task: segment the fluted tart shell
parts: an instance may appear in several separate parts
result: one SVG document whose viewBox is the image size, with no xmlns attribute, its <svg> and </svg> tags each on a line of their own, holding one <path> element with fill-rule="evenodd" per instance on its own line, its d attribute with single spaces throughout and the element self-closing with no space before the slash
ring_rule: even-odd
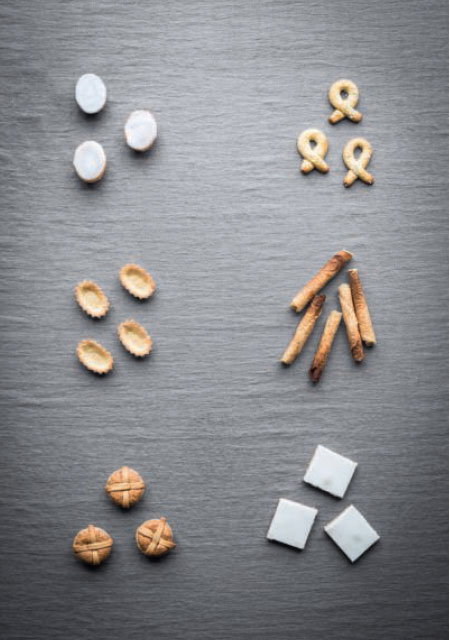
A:
<svg viewBox="0 0 450 640">
<path fill-rule="evenodd" d="M 131 295 L 141 300 L 149 298 L 154 292 L 156 288 L 156 285 L 153 279 L 145 269 L 135 264 L 127 264 L 119 271 L 119 278 L 122 285 Z"/>
<path fill-rule="evenodd" d="M 103 346 L 91 339 L 86 339 L 81 341 L 80 341 L 77 347 L 77 356 L 81 363 L 89 370 L 99 374 L 106 374 L 113 368 L 113 359 L 111 355 Z"/>
<path fill-rule="evenodd" d="M 129 319 L 121 323 L 118 327 L 118 336 L 124 348 L 136 357 L 143 357 L 149 354 L 152 348 L 152 339 L 144 328 L 137 322 L 131 319 Z"/>
<path fill-rule="evenodd" d="M 76 301 L 84 312 L 93 318 L 100 318 L 106 315 L 109 308 L 109 302 L 102 290 L 95 282 L 85 280 L 76 285 L 74 292 Z"/>
</svg>

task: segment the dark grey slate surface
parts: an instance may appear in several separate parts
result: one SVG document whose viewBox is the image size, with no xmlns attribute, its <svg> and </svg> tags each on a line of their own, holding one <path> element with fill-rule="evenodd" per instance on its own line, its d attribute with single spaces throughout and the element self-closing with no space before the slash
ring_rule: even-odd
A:
<svg viewBox="0 0 450 640">
<path fill-rule="evenodd" d="M 119 638 L 279 640 L 446 639 L 447 425 L 447 6 L 443 0 L 341 1 L 191 2 L 4 0 L 1 7 L 1 193 L 1 400 L 2 518 L 0 522 L 2 634 L 3 639 Z M 326 313 L 299 361 L 287 371 L 276 363 L 297 322 L 286 306 L 299 287 L 336 249 L 352 250 L 368 296 L 379 343 L 359 369 L 352 364 L 341 328 L 321 386 L 312 389 L 305 375 Z M 361 464 L 343 502 L 302 485 L 304 469 L 318 442 L 353 458 Z M 353 502 L 381 534 L 381 542 L 353 567 L 323 533 L 323 524 Z M 279 496 L 317 506 L 321 512 L 303 554 L 264 540 Z M 144 500 L 130 513 L 119 512 L 102 493 L 106 476 L 123 463 L 140 470 L 150 488 Z M 134 547 L 134 530 L 143 519 L 164 514 L 175 530 L 178 550 L 159 563 L 148 562 Z M 92 520 L 116 539 L 112 558 L 97 571 L 88 570 L 71 556 L 72 535 Z M 341 148 L 353 135 L 367 136 L 376 150 L 371 165 L 377 184 L 344 190 Z M 341 76 L 352 78 L 360 88 L 363 123 L 328 126 L 327 86 Z M 128 111 L 141 107 L 153 109 L 161 129 L 157 146 L 147 156 L 134 156 L 123 143 L 122 128 Z M 321 127 L 329 137 L 329 175 L 299 176 L 296 134 L 308 126 Z M 104 144 L 109 163 L 105 179 L 95 187 L 83 187 L 71 170 L 74 146 L 87 138 Z M 102 75 L 110 97 L 105 112 L 91 119 L 78 112 L 73 96 L 77 76 L 89 70 Z M 144 264 L 160 286 L 154 300 L 140 305 L 119 288 L 116 272 L 127 260 Z M 140 363 L 124 352 L 115 335 L 116 324 L 130 315 L 149 328 L 156 347 L 149 360 Z M 75 361 L 74 348 L 81 337 L 94 337 L 114 353 L 115 373 L 103 380 L 90 375 Z M 71 296 L 74 285 L 83 278 L 94 278 L 108 294 L 113 308 L 105 320 L 95 323 L 80 312 Z M 343 276 L 327 288 L 326 312 L 337 306 L 336 286 Z"/>
</svg>

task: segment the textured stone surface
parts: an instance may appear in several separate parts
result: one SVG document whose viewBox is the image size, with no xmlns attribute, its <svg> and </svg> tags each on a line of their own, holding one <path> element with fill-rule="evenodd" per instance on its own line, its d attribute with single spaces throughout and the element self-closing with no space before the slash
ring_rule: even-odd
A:
<svg viewBox="0 0 450 640">
<path fill-rule="evenodd" d="M 101 640 L 156 637 L 160 640 L 299 640 L 361 640 L 435 640 L 446 637 L 446 501 L 447 105 L 447 6 L 443 0 L 317 1 L 112 1 L 4 0 L 0 12 L 1 194 L 1 396 L 2 517 L 0 521 L 2 636 L 9 639 L 95 638 Z M 341 325 L 320 384 L 312 388 L 306 375 L 326 316 L 337 305 L 336 290 L 345 272 L 325 289 L 328 302 L 299 360 L 286 371 L 277 362 L 299 319 L 287 308 L 292 297 L 321 264 L 342 247 L 354 253 L 379 342 L 360 367 L 353 365 Z M 344 501 L 338 502 L 301 482 L 302 475 L 318 442 L 360 463 Z M 328 539 L 322 527 L 353 501 L 381 535 L 381 541 L 353 567 Z M 265 536 L 279 496 L 316 506 L 320 511 L 304 554 L 268 542 Z M 105 477 L 124 463 L 140 471 L 150 491 L 130 513 L 119 513 L 104 493 Z M 77 562 L 70 549 L 74 534 L 92 520 L 115 540 L 114 555 L 95 573 Z M 164 515 L 173 528 L 177 549 L 153 564 L 136 549 L 133 532 L 142 521 Z M 329 136 L 329 175 L 300 176 L 296 137 L 306 127 L 320 127 Z M 357 182 L 346 191 L 341 153 L 345 141 L 360 134 L 373 144 L 373 188 Z M 349 77 L 359 86 L 362 123 L 329 125 L 328 86 L 339 77 Z M 90 188 L 79 181 L 71 166 L 74 148 L 85 139 L 99 140 L 108 156 L 108 169 L 102 181 Z M 147 107 L 158 121 L 158 139 L 149 154 L 137 155 L 127 148 L 122 131 L 128 113 Z M 74 98 L 75 82 L 85 71 L 99 74 L 108 86 L 108 102 L 102 113 L 90 118 L 79 111 Z M 77 308 L 72 289 L 81 279 L 95 279 L 112 303 L 106 319 L 95 323 Z M 117 341 L 116 326 L 130 316 L 147 328 L 154 339 L 154 352 L 142 362 L 130 356 Z M 75 359 L 76 343 L 90 336 L 114 354 L 114 372 L 103 379 L 89 374 Z M 116 276 L 126 261 L 144 265 L 159 284 L 157 293 L 145 304 L 131 298 Z"/>
</svg>

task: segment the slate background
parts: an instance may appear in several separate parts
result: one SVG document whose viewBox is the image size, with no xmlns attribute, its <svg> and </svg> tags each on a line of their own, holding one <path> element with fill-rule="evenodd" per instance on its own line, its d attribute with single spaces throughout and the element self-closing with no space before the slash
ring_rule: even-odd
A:
<svg viewBox="0 0 450 640">
<path fill-rule="evenodd" d="M 2 1 L 0 12 L 1 194 L 1 402 L 2 518 L 0 522 L 2 638 L 94 638 L 225 639 L 446 639 L 447 457 L 447 6 L 443 0 L 320 1 L 152 1 Z M 320 386 L 312 388 L 306 375 L 326 313 L 296 365 L 284 371 L 277 362 L 298 320 L 287 307 L 292 296 L 335 250 L 350 249 L 366 290 L 379 343 L 361 367 L 353 366 L 341 328 Z M 302 475 L 318 442 L 355 459 L 360 465 L 345 500 L 337 501 L 302 484 Z M 324 534 L 323 525 L 352 502 L 382 535 L 381 542 L 353 567 Z M 318 506 L 320 513 L 304 553 L 265 541 L 265 535 L 279 496 Z M 128 514 L 115 509 L 102 492 L 108 474 L 124 463 L 139 469 L 149 486 L 145 499 Z M 164 514 L 175 531 L 178 549 L 160 562 L 151 563 L 135 549 L 134 530 L 142 520 Z M 78 563 L 70 553 L 73 535 L 92 520 L 116 539 L 111 559 L 95 572 Z M 328 126 L 327 90 L 332 81 L 347 75 L 359 85 L 363 123 Z M 346 191 L 341 184 L 345 171 L 340 156 L 345 140 L 364 135 L 373 145 L 374 188 L 358 183 Z M 328 134 L 330 174 L 301 177 L 295 143 L 299 131 L 313 125 Z M 121 131 L 129 110 L 145 107 L 154 111 L 161 131 L 155 149 L 138 157 L 125 147 Z M 87 138 L 103 143 L 109 162 L 105 179 L 95 187 L 83 186 L 71 171 L 75 146 Z M 93 118 L 81 115 L 73 98 L 76 79 L 86 71 L 103 76 L 110 96 L 105 111 Z M 154 339 L 155 351 L 147 361 L 136 361 L 123 350 L 114 334 L 117 324 L 129 315 L 146 325 Z M 116 272 L 128 260 L 143 264 L 160 287 L 153 300 L 140 305 L 120 288 Z M 115 372 L 104 379 L 86 373 L 73 355 L 79 338 L 96 338 L 115 355 Z M 113 303 L 107 318 L 95 323 L 79 311 L 71 294 L 75 284 L 86 277 L 97 281 Z M 344 274 L 327 287 L 326 312 L 337 306 L 336 289 Z"/>
</svg>

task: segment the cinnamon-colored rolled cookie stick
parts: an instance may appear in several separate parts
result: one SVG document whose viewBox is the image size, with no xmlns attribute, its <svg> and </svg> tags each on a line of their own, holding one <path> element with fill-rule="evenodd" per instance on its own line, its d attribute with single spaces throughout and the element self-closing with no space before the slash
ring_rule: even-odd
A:
<svg viewBox="0 0 450 640">
<path fill-rule="evenodd" d="M 332 346 L 335 336 L 340 324 L 342 316 L 341 312 L 333 310 L 328 317 L 314 357 L 309 370 L 309 376 L 312 382 L 318 382 L 326 365 L 327 358 Z"/>
<path fill-rule="evenodd" d="M 359 277 L 357 269 L 349 269 L 348 274 L 352 297 L 355 311 L 359 326 L 359 329 L 362 340 L 366 346 L 370 347 L 376 345 L 376 339 L 370 315 L 362 287 Z"/>
<path fill-rule="evenodd" d="M 285 351 L 280 361 L 285 365 L 289 365 L 294 361 L 301 351 L 313 329 L 316 321 L 321 313 L 322 307 L 326 297 L 325 295 L 316 295 L 313 299 L 299 323 L 292 339 Z"/>
<path fill-rule="evenodd" d="M 343 284 L 338 287 L 338 293 L 347 334 L 348 341 L 352 356 L 355 361 L 359 362 L 363 360 L 364 356 L 363 348 L 361 338 L 359 331 L 358 323 L 354 308 L 350 286 L 347 284 Z"/>
<path fill-rule="evenodd" d="M 319 291 L 341 270 L 344 265 L 351 260 L 352 254 L 345 250 L 341 250 L 334 255 L 322 267 L 296 295 L 291 302 L 290 307 L 299 313 Z"/>
</svg>

